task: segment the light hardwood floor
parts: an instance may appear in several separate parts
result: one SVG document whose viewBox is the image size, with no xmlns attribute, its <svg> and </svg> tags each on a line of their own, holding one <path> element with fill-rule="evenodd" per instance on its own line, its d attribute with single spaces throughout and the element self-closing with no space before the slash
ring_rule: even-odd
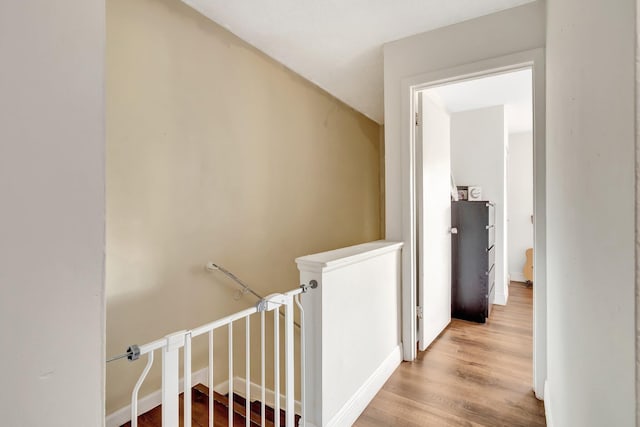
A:
<svg viewBox="0 0 640 427">
<path fill-rule="evenodd" d="M 532 289 L 520 283 L 511 282 L 508 306 L 495 306 L 486 324 L 480 324 L 454 319 L 437 340 L 413 362 L 403 362 L 354 425 L 358 427 L 387 426 L 495 426 L 515 427 L 545 426 L 544 405 L 534 397 L 532 388 Z"/>
</svg>

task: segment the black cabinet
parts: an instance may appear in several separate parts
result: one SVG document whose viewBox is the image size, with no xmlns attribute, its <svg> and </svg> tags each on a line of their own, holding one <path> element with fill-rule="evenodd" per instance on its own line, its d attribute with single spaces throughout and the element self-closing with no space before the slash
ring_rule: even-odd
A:
<svg viewBox="0 0 640 427">
<path fill-rule="evenodd" d="M 452 296 L 451 303 L 452 317 L 483 323 L 489 315 L 494 300 L 495 282 L 495 205 L 487 201 L 452 201 L 452 227 L 458 231 L 452 233 Z"/>
</svg>

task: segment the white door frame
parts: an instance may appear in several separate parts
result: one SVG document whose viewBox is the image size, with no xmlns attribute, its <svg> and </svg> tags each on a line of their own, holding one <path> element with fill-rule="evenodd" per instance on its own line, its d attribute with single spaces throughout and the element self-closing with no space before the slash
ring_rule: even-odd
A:
<svg viewBox="0 0 640 427">
<path fill-rule="evenodd" d="M 402 335 L 404 360 L 413 360 L 416 356 L 416 284 L 417 270 L 416 247 L 417 236 L 416 231 L 416 179 L 415 110 L 414 101 L 416 92 L 444 84 L 528 68 L 532 69 L 533 82 L 534 210 L 534 279 L 533 388 L 537 397 L 542 400 L 546 375 L 546 306 L 546 160 L 545 137 L 545 49 L 539 48 L 432 72 L 424 73 L 403 79 L 401 84 L 402 102 L 401 130 L 402 152 L 402 232 L 405 245 L 403 249 L 402 309 Z"/>
</svg>

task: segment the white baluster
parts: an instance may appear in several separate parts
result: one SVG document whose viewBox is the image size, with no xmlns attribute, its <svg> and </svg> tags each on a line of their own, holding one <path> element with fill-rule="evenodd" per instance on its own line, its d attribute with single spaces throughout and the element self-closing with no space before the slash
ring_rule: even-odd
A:
<svg viewBox="0 0 640 427">
<path fill-rule="evenodd" d="M 212 330 L 208 333 L 209 345 L 209 358 L 208 379 L 209 397 L 208 395 L 209 406 L 208 410 L 209 416 L 209 427 L 214 427 L 214 407 L 215 403 L 214 398 L 214 389 L 213 391 L 214 383 L 214 330 Z"/>
<path fill-rule="evenodd" d="M 148 358 L 147 363 L 141 375 L 135 385 L 132 393 L 131 416 L 131 427 L 138 427 L 138 396 L 139 390 L 151 367 L 153 363 L 154 359 L 154 352 L 150 351 L 148 354 Z"/>
<path fill-rule="evenodd" d="M 286 427 L 294 427 L 295 412 L 294 375 L 294 314 L 293 299 L 291 296 L 287 296 L 287 300 L 285 306 L 285 394 Z"/>
<path fill-rule="evenodd" d="M 184 419 L 184 427 L 191 427 L 192 423 L 192 397 L 191 366 L 191 334 L 187 333 L 185 337 L 184 350 L 184 359 L 183 363 L 184 373 L 183 385 Z"/>
<path fill-rule="evenodd" d="M 295 301 L 300 313 L 300 352 L 301 360 L 300 358 L 301 374 L 301 424 L 297 427 L 306 427 L 306 406 L 305 402 L 306 394 L 306 378 L 305 341 L 305 326 L 304 311 L 300 299 L 301 297 L 299 293 L 295 298 Z"/>
<path fill-rule="evenodd" d="M 245 357 L 246 363 L 245 372 L 245 423 L 246 427 L 250 427 L 250 386 L 251 382 L 250 367 L 250 316 L 246 316 L 246 332 Z"/>
<path fill-rule="evenodd" d="M 233 416 L 234 412 L 233 407 L 234 398 L 233 391 L 233 321 L 228 326 L 228 356 L 229 354 L 228 363 L 228 404 L 228 426 L 233 427 Z"/>
<path fill-rule="evenodd" d="M 162 427 L 173 427 L 178 426 L 179 419 L 179 350 L 184 345 L 185 331 L 182 331 L 166 336 L 166 343 L 162 353 Z"/>
<path fill-rule="evenodd" d="M 265 340 L 265 311 L 260 311 L 261 319 L 261 426 L 265 426 L 266 423 L 265 418 L 266 395 L 265 372 L 265 361 L 266 357 Z"/>
<path fill-rule="evenodd" d="M 274 417 L 275 427 L 280 427 L 280 356 L 279 333 L 279 307 L 273 311 L 274 321 L 274 393 L 275 406 L 274 413 L 275 413 Z"/>
</svg>

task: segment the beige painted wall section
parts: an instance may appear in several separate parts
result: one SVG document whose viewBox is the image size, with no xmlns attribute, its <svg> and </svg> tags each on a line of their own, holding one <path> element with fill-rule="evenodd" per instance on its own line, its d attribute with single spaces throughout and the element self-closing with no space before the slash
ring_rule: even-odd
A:
<svg viewBox="0 0 640 427">
<path fill-rule="evenodd" d="M 379 126 L 254 49 L 177 0 L 107 0 L 107 355 L 121 353 L 130 343 L 140 344 L 182 328 L 189 328 L 253 304 L 255 300 L 247 295 L 237 302 L 233 300 L 234 287 L 219 275 L 205 274 L 203 266 L 209 259 L 227 267 L 263 294 L 291 289 L 299 284 L 294 257 L 380 238 L 380 169 Z M 107 367 L 107 414 L 125 405 L 143 363 L 114 362 Z M 159 388 L 159 371 L 155 369 L 140 394 Z M 204 366 L 205 356 L 201 345 L 195 347 L 196 368 Z M 226 360 L 216 359 L 217 367 L 226 365 Z"/>
</svg>

